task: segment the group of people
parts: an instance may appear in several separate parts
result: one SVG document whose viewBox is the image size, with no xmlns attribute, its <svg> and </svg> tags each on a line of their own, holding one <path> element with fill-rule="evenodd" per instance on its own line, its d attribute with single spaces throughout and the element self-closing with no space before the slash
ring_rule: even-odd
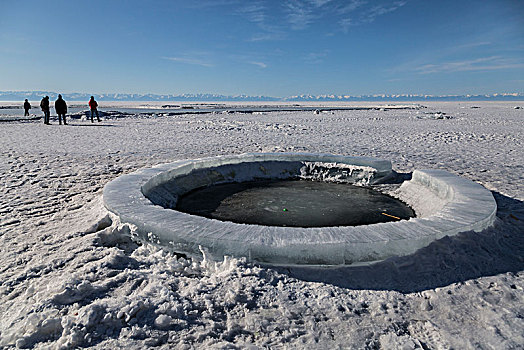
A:
<svg viewBox="0 0 524 350">
<path fill-rule="evenodd" d="M 65 101 L 59 93 L 58 98 L 55 102 L 55 110 L 58 116 L 59 123 L 61 126 L 63 118 L 63 124 L 67 126 L 66 117 L 67 109 L 67 105 Z M 50 107 L 49 96 L 45 96 L 40 103 L 40 107 L 44 114 L 44 124 L 50 125 Z M 92 95 L 88 103 L 91 113 L 91 122 L 94 122 L 93 117 L 95 114 L 99 123 L 100 121 L 99 114 L 97 108 L 98 104 Z M 28 100 L 29 99 L 25 99 L 24 106 L 25 116 L 29 116 L 29 110 L 32 108 Z"/>
</svg>

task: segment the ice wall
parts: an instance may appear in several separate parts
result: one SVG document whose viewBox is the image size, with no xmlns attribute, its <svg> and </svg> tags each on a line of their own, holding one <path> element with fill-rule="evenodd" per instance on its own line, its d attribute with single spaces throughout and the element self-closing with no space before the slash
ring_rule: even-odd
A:
<svg viewBox="0 0 524 350">
<path fill-rule="evenodd" d="M 391 162 L 372 158 L 311 154 L 268 153 L 270 154 L 246 154 L 238 156 L 218 157 L 198 160 L 188 163 L 182 162 L 173 164 L 169 170 L 154 176 L 141 187 L 145 196 L 155 204 L 174 209 L 179 196 L 194 189 L 227 182 L 242 182 L 263 179 L 281 179 L 298 178 L 323 181 L 332 181 L 366 185 L 380 181 L 391 174 Z"/>
<path fill-rule="evenodd" d="M 293 228 L 237 224 L 209 219 L 183 213 L 156 205 L 143 194 L 155 197 L 161 202 L 176 201 L 176 196 L 192 186 L 228 180 L 225 176 L 239 180 L 250 179 L 261 174 L 269 176 L 290 176 L 290 169 L 299 173 L 305 162 L 336 163 L 373 168 L 380 179 L 391 173 L 391 166 L 388 161 L 328 155 L 290 154 L 274 154 L 251 154 L 227 157 L 219 157 L 166 164 L 120 177 L 108 184 L 104 190 L 104 202 L 107 209 L 119 216 L 122 222 L 135 225 L 137 238 L 168 249 L 189 254 L 200 255 L 199 246 L 205 247 L 210 254 L 220 260 L 224 255 L 244 256 L 253 261 L 277 264 L 347 264 L 377 261 L 393 256 L 409 254 L 443 236 L 470 230 L 479 231 L 491 225 L 495 217 L 496 205 L 491 193 L 478 184 L 439 170 L 414 171 L 412 181 L 400 187 L 400 195 L 414 202 L 409 204 L 422 205 L 423 198 L 416 199 L 414 194 L 421 190 L 431 192 L 434 199 L 438 197 L 438 206 L 425 208 L 425 217 L 402 221 L 351 227 Z M 180 176 L 187 178 L 183 181 L 171 183 Z"/>
<path fill-rule="evenodd" d="M 300 178 L 303 179 L 328 182 L 334 182 L 349 183 L 357 185 L 367 185 L 378 182 L 376 175 L 378 170 L 369 166 L 354 165 L 350 164 L 338 163 L 312 162 L 303 162 L 300 171 Z"/>
</svg>

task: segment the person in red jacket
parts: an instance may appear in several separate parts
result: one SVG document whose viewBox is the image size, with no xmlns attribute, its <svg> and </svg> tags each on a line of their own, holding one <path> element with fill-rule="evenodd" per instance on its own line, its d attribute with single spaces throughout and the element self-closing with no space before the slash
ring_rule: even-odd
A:
<svg viewBox="0 0 524 350">
<path fill-rule="evenodd" d="M 93 114 L 96 114 L 97 118 L 97 121 L 100 122 L 99 114 L 97 109 L 98 105 L 93 96 L 92 95 L 88 103 L 91 111 L 91 122 L 95 122 L 93 120 Z"/>
</svg>

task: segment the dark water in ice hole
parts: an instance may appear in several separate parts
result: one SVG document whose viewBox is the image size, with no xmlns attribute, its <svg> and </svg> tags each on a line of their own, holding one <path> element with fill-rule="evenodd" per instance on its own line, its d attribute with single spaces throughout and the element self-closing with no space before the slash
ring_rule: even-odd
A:
<svg viewBox="0 0 524 350">
<path fill-rule="evenodd" d="M 402 219 L 408 219 L 415 216 L 413 210 L 402 202 L 379 192 L 367 188 L 344 184 L 299 180 L 273 180 L 222 184 L 194 190 L 180 197 L 175 210 L 223 221 L 271 226 L 305 227 L 353 226 L 393 221 L 399 220 L 383 214 L 387 214 Z"/>
</svg>

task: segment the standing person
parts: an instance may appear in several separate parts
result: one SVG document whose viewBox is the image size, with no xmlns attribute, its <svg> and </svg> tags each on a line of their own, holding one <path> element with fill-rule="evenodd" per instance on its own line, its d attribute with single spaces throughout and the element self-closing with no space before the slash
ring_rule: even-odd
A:
<svg viewBox="0 0 524 350">
<path fill-rule="evenodd" d="M 29 102 L 28 103 L 28 99 L 25 99 L 24 105 L 24 109 L 25 111 L 24 116 L 29 116 L 29 111 L 31 108 L 31 106 Z"/>
<path fill-rule="evenodd" d="M 93 119 L 93 114 L 95 113 L 97 117 L 97 121 L 100 122 L 99 114 L 97 109 L 98 105 L 93 96 L 91 96 L 89 103 L 88 102 L 91 112 L 91 121 L 94 122 Z"/>
<path fill-rule="evenodd" d="M 65 101 L 61 98 L 63 97 L 59 93 L 58 98 L 55 102 L 55 109 L 58 116 L 59 123 L 61 126 L 62 122 L 61 120 L 63 116 L 63 119 L 64 125 L 67 125 L 66 121 L 67 105 Z"/>
<path fill-rule="evenodd" d="M 49 118 L 50 120 L 50 115 L 49 98 L 50 97 L 46 96 L 41 100 L 40 106 L 44 114 L 44 124 L 49 125 L 50 125 Z"/>
</svg>

